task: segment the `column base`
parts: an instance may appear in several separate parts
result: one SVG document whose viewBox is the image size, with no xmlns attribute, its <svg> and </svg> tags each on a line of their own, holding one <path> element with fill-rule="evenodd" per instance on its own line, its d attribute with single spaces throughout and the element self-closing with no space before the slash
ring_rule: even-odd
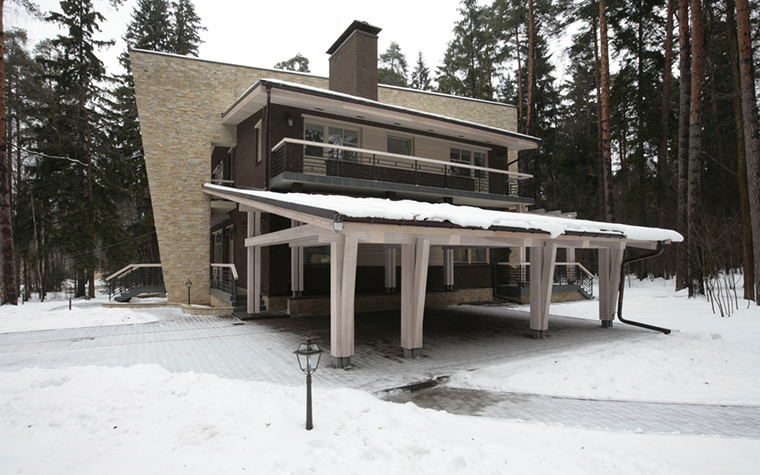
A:
<svg viewBox="0 0 760 475">
<path fill-rule="evenodd" d="M 602 328 L 612 328 L 613 326 L 613 321 L 611 320 L 602 320 L 601 323 Z"/>
<path fill-rule="evenodd" d="M 535 339 L 541 339 L 545 338 L 545 331 L 541 330 L 532 330 L 532 338 Z"/>
<path fill-rule="evenodd" d="M 421 348 L 417 348 L 411 349 L 403 348 L 403 354 L 404 358 L 411 358 L 415 359 L 420 357 L 420 354 Z"/>
<path fill-rule="evenodd" d="M 349 356 L 347 357 L 335 357 L 336 365 L 337 368 L 346 369 L 351 367 L 351 357 Z"/>
</svg>

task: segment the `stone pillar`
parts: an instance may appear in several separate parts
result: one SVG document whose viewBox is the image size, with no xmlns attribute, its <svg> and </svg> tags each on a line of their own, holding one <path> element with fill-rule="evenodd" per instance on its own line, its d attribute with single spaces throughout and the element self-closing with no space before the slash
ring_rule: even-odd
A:
<svg viewBox="0 0 760 475">
<path fill-rule="evenodd" d="M 598 252 L 599 264 L 599 316 L 602 326 L 607 328 L 612 327 L 616 309 L 618 291 L 619 289 L 621 268 L 624 254 L 624 248 L 616 249 L 604 248 L 600 248 Z"/>
<path fill-rule="evenodd" d="M 293 297 L 303 297 L 304 281 L 303 273 L 304 257 L 303 247 L 291 247 L 291 289 Z M 303 224 L 296 220 L 291 220 L 291 227 L 296 227 Z"/>
</svg>

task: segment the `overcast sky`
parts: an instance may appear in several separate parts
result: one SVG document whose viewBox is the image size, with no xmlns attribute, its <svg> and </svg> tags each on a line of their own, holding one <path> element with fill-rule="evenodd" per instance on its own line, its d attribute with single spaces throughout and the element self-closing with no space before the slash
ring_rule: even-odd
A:
<svg viewBox="0 0 760 475">
<path fill-rule="evenodd" d="M 291 58 L 298 52 L 310 59 L 311 73 L 328 76 L 328 56 L 325 52 L 353 20 L 361 20 L 383 29 L 379 34 L 379 52 L 386 51 L 391 41 L 396 41 L 407 58 L 410 73 L 415 63 L 418 51 L 422 51 L 427 65 L 433 74 L 441 61 L 448 42 L 453 38 L 452 28 L 459 17 L 457 10 L 460 0 L 310 0 L 194 0 L 197 12 L 208 31 L 200 33 L 204 42 L 200 47 L 200 58 L 210 60 L 260 67 L 273 67 L 275 63 Z M 116 11 L 107 0 L 94 0 L 94 4 L 107 20 L 98 39 L 114 39 L 118 44 L 99 54 L 111 73 L 121 73 L 116 58 L 125 48 L 122 39 L 137 0 L 128 0 Z M 56 26 L 31 19 L 12 2 L 5 2 L 5 28 L 20 27 L 28 31 L 32 48 L 37 41 L 61 33 Z M 58 0 L 34 0 L 44 11 L 59 10 Z"/>
</svg>

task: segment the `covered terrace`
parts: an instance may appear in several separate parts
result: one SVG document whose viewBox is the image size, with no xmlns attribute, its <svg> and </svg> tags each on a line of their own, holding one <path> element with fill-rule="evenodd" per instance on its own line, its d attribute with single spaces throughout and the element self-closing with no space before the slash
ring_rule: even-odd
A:
<svg viewBox="0 0 760 475">
<path fill-rule="evenodd" d="M 474 207 L 412 201 L 393 201 L 385 199 L 244 190 L 206 183 L 202 188 L 208 195 L 236 202 L 248 216 L 246 247 L 248 259 L 248 314 L 259 314 L 261 273 L 260 250 L 263 246 L 287 244 L 292 248 L 330 245 L 330 350 L 340 368 L 350 366 L 354 350 L 354 304 L 358 247 L 362 244 L 383 244 L 389 249 L 400 249 L 401 285 L 401 315 L 400 344 L 405 357 L 418 357 L 423 346 L 423 323 L 430 246 L 440 246 L 445 249 L 466 248 L 530 248 L 530 327 L 534 338 L 543 338 L 547 329 L 553 277 L 558 247 L 598 249 L 599 263 L 599 317 L 603 326 L 611 327 L 614 316 L 624 250 L 628 247 L 654 250 L 662 244 L 682 241 L 682 236 L 675 231 L 573 219 L 551 216 L 488 210 Z M 277 214 L 301 225 L 261 235 L 258 223 L 261 212 Z"/>
</svg>

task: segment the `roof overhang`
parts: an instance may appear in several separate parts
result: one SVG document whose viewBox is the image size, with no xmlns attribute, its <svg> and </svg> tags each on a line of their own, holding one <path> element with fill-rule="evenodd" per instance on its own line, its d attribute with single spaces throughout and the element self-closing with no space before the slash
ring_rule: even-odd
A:
<svg viewBox="0 0 760 475">
<path fill-rule="evenodd" d="M 236 202 L 242 206 L 300 221 L 312 225 L 319 242 L 329 242 L 331 235 L 339 233 L 354 234 L 362 242 L 372 243 L 399 244 L 421 237 L 430 240 L 431 244 L 452 247 L 495 247 L 534 246 L 547 241 L 556 242 L 559 247 L 580 248 L 618 248 L 631 247 L 654 249 L 660 243 L 680 242 L 684 237 L 672 230 L 573 219 L 551 216 L 489 210 L 473 207 L 411 201 L 396 201 L 374 198 L 359 198 L 331 195 L 313 195 L 237 189 L 205 183 L 202 190 L 207 194 Z"/>
<path fill-rule="evenodd" d="M 525 150 L 538 148 L 541 142 L 538 138 L 493 127 L 420 111 L 382 103 L 359 97 L 304 85 L 268 79 L 262 79 L 249 88 L 222 116 L 222 122 L 227 125 L 237 125 L 267 105 L 268 100 L 275 104 L 339 116 L 349 120 L 363 120 L 379 124 L 447 136 L 454 140 L 460 139 L 505 146 L 512 150 Z"/>
</svg>

